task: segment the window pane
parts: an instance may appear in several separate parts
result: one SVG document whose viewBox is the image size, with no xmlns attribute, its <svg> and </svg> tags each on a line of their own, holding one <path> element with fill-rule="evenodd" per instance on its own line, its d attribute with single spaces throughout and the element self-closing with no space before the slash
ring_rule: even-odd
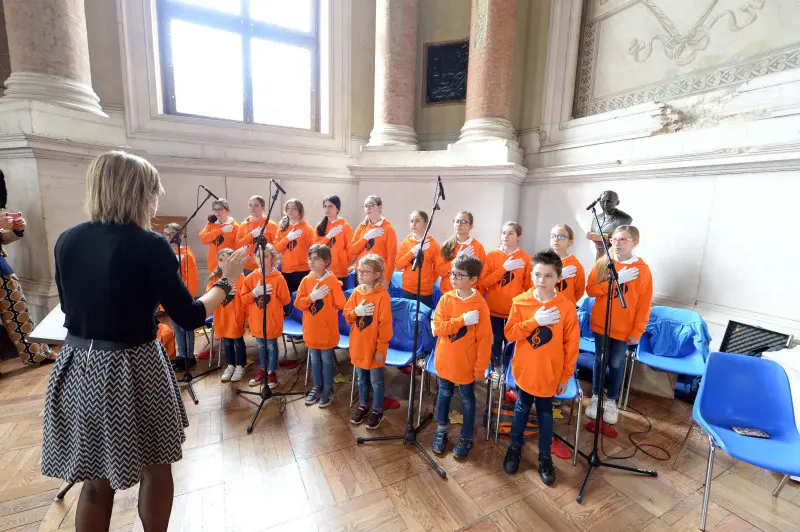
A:
<svg viewBox="0 0 800 532">
<path fill-rule="evenodd" d="M 173 68 L 175 82 L 176 112 L 243 121 L 243 88 L 241 35 L 177 20 L 172 20 L 170 25 Z"/>
<path fill-rule="evenodd" d="M 312 57 L 311 49 L 259 39 L 251 39 L 254 121 L 259 123 L 307 129 L 311 128 Z"/>
<path fill-rule="evenodd" d="M 250 0 L 250 17 L 255 20 L 307 33 L 311 32 L 313 27 L 312 22 L 312 0 Z"/>
<path fill-rule="evenodd" d="M 241 15 L 241 4 L 240 0 L 170 0 L 171 2 L 188 4 L 207 9 L 219 11 L 230 14 L 237 15 Z"/>
</svg>

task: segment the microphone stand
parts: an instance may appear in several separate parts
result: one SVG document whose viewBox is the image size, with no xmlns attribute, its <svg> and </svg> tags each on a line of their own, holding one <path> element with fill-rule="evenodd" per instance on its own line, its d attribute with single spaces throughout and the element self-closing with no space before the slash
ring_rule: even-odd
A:
<svg viewBox="0 0 800 532">
<path fill-rule="evenodd" d="M 623 292 L 619 283 L 618 274 L 611 258 L 608 246 L 605 238 L 601 232 L 601 238 L 606 258 L 608 262 L 608 276 L 606 310 L 604 329 L 604 338 L 601 353 L 601 362 L 600 367 L 598 405 L 592 452 L 588 455 L 574 448 L 574 446 L 562 438 L 554 434 L 557 438 L 587 460 L 589 468 L 576 501 L 582 503 L 591 475 L 596 468 L 604 467 L 656 477 L 657 471 L 640 469 L 611 463 L 601 460 L 599 454 L 599 440 L 602 429 L 604 409 L 604 391 L 606 368 L 606 360 L 610 336 L 611 316 L 615 294 L 619 297 L 622 308 L 627 308 Z M 601 227 L 594 205 L 595 201 L 590 207 L 598 227 Z"/>
<path fill-rule="evenodd" d="M 446 471 L 438 464 L 434 460 L 418 441 L 417 434 L 431 422 L 433 416 L 431 412 L 426 413 L 419 426 L 414 427 L 414 404 L 416 395 L 415 388 L 416 381 L 415 376 L 417 365 L 417 357 L 419 342 L 420 298 L 421 278 L 422 272 L 421 268 L 424 258 L 423 246 L 431 227 L 436 211 L 440 209 L 439 200 L 443 198 L 440 182 L 437 182 L 433 208 L 416 256 L 412 265 L 412 271 L 417 271 L 417 291 L 412 360 L 412 370 L 410 374 L 410 389 L 406 427 L 404 435 L 365 438 L 360 436 L 355 439 L 357 444 L 374 441 L 393 441 L 400 440 L 406 445 L 414 445 L 423 456 L 442 478 L 446 478 Z"/>
<path fill-rule="evenodd" d="M 237 387 L 235 391 L 237 395 L 250 395 L 259 397 L 261 399 L 256 412 L 251 422 L 247 428 L 247 433 L 251 435 L 259 415 L 267 401 L 274 397 L 280 397 L 281 405 L 280 411 L 282 412 L 286 396 L 301 395 L 305 395 L 305 391 L 295 392 L 272 392 L 267 383 L 268 377 L 267 368 L 264 368 L 264 375 L 260 391 L 256 392 L 241 389 Z M 277 186 L 271 198 L 267 213 L 264 220 L 259 236 L 255 238 L 256 249 L 259 253 L 260 257 L 261 273 L 261 286 L 265 288 L 266 284 L 265 257 L 267 240 L 264 234 L 270 218 L 272 210 L 277 200 L 280 190 Z M 267 298 L 266 291 L 263 295 L 264 304 L 262 310 L 262 339 L 265 351 L 267 350 L 267 316 L 268 306 L 272 297 Z"/>
<path fill-rule="evenodd" d="M 211 355 L 209 358 L 209 369 L 196 375 L 192 374 L 189 368 L 185 368 L 183 375 L 179 381 L 186 384 L 193 401 L 196 404 L 200 403 L 194 390 L 193 384 L 198 380 L 213 372 L 217 371 L 221 368 L 221 364 L 214 368 L 211 367 Z M 205 188 L 206 196 L 204 200 L 186 220 L 178 233 L 179 236 L 184 234 L 189 223 L 195 218 L 197 214 L 213 195 L 213 194 Z M 178 254 L 179 268 L 182 261 L 180 239 L 178 242 Z M 210 354 L 213 355 L 213 345 L 209 345 Z M 191 353 L 192 357 L 194 357 L 194 353 Z"/>
</svg>

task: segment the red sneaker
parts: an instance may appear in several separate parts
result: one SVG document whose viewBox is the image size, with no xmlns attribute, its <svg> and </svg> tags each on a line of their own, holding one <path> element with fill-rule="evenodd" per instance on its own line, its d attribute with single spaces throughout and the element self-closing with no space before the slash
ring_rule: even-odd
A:
<svg viewBox="0 0 800 532">
<path fill-rule="evenodd" d="M 257 373 L 254 378 L 252 378 L 249 382 L 249 386 L 259 386 L 262 384 L 265 373 L 263 369 L 260 369 Z"/>
<path fill-rule="evenodd" d="M 207 360 L 210 358 L 210 352 L 208 351 L 204 351 L 199 353 L 196 355 L 196 359 Z"/>
<path fill-rule="evenodd" d="M 384 410 L 401 408 L 400 407 L 400 403 L 397 399 L 389 397 L 384 397 Z"/>
<path fill-rule="evenodd" d="M 411 365 L 410 365 L 399 368 L 401 369 L 399 370 L 406 375 L 410 375 L 411 373 Z M 415 373 L 416 376 L 420 376 L 422 373 L 421 368 L 417 367 Z"/>
<path fill-rule="evenodd" d="M 267 376 L 267 383 L 269 388 L 272 389 L 277 387 L 278 383 L 277 376 L 275 372 L 269 372 Z"/>
</svg>

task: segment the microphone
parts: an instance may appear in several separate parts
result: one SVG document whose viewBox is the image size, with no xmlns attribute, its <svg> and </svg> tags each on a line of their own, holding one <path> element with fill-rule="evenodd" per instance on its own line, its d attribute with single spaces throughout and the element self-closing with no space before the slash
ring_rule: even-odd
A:
<svg viewBox="0 0 800 532">
<path fill-rule="evenodd" d="M 602 197 L 599 197 L 591 203 L 586 209 L 588 212 L 588 210 L 592 210 L 595 205 L 600 201 Z"/>
<path fill-rule="evenodd" d="M 440 176 L 437 176 L 437 180 L 439 189 L 441 195 L 441 199 L 444 200 L 446 200 L 442 182 Z"/>
<path fill-rule="evenodd" d="M 211 196 L 217 200 L 221 199 L 206 187 L 204 185 L 200 184 L 199 186 L 204 190 Z"/>
<path fill-rule="evenodd" d="M 280 193 L 285 194 L 287 193 L 275 179 L 270 179 L 271 183 L 275 184 L 274 185 Z"/>
</svg>

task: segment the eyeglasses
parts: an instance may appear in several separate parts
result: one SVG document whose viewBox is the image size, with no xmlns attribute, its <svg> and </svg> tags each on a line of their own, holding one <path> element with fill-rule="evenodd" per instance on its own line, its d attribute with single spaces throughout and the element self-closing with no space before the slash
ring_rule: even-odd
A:
<svg viewBox="0 0 800 532">
<path fill-rule="evenodd" d="M 551 240 L 569 240 L 569 236 L 565 235 L 563 235 L 551 234 L 550 237 Z"/>
<path fill-rule="evenodd" d="M 453 221 L 454 224 L 462 225 L 465 226 L 465 225 L 469 225 L 471 223 L 467 220 L 463 220 L 455 219 Z"/>
<path fill-rule="evenodd" d="M 362 275 L 368 275 L 376 273 L 372 270 L 358 269 L 356 269 L 357 274 Z"/>
<path fill-rule="evenodd" d="M 374 208 L 377 206 L 376 203 L 372 202 L 365 204 L 362 206 L 366 209 L 369 209 Z"/>
<path fill-rule="evenodd" d="M 624 244 L 630 241 L 630 239 L 625 237 L 617 238 L 618 237 L 613 237 L 609 239 L 612 244 Z"/>
<path fill-rule="evenodd" d="M 454 280 L 459 280 L 466 279 L 470 278 L 470 275 L 465 273 L 455 272 L 451 271 L 450 273 L 449 271 L 449 277 Z"/>
</svg>

